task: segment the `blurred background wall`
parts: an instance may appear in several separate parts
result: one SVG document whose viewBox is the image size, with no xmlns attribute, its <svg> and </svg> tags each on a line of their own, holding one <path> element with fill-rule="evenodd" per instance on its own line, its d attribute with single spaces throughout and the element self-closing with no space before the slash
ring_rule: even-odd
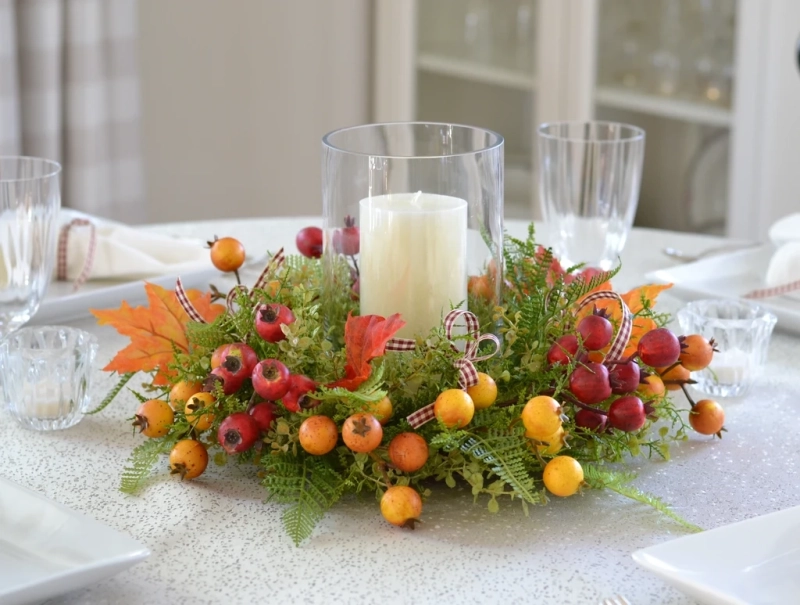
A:
<svg viewBox="0 0 800 605">
<path fill-rule="evenodd" d="M 370 120 L 370 0 L 232 0 L 140 0 L 138 5 L 145 174 L 148 204 L 147 220 L 151 222 L 236 216 L 316 215 L 321 213 L 319 137 L 331 129 Z"/>
</svg>

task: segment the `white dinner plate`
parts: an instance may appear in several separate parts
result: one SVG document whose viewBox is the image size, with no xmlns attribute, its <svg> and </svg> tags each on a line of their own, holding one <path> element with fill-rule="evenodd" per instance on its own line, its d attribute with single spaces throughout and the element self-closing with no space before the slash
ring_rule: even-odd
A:
<svg viewBox="0 0 800 605">
<path fill-rule="evenodd" d="M 674 284 L 670 293 L 687 300 L 706 298 L 739 298 L 751 291 L 767 287 L 764 281 L 768 264 L 774 250 L 770 245 L 713 256 L 694 262 L 651 272 L 646 275 L 649 280 Z M 800 299 L 796 294 L 772 297 L 755 301 L 775 314 L 778 319 L 778 328 L 800 334 Z"/>
<path fill-rule="evenodd" d="M 107 578 L 145 559 L 150 553 L 142 544 L 102 524 L 52 501 L 37 493 L 0 477 L 0 604 L 13 605 L 37 602 L 75 590 Z"/>
<path fill-rule="evenodd" d="M 175 287 L 178 275 L 168 275 L 127 282 L 101 281 L 88 281 L 78 291 L 74 291 L 71 282 L 52 282 L 48 287 L 48 291 L 37 312 L 29 323 L 41 325 L 70 321 L 91 315 L 89 309 L 102 309 L 118 307 L 123 299 L 133 306 L 146 303 L 146 293 L 143 285 L 145 281 L 173 290 Z M 214 267 L 181 274 L 180 277 L 185 288 L 195 288 L 206 291 L 212 279 L 221 275 Z"/>
<path fill-rule="evenodd" d="M 637 551 L 632 555 L 635 561 L 704 605 L 790 605 L 800 603 L 800 506 L 669 541 Z"/>
</svg>

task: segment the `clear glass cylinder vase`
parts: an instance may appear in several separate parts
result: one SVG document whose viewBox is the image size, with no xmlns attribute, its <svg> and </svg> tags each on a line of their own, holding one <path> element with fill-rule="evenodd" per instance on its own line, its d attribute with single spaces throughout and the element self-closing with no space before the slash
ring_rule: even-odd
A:
<svg viewBox="0 0 800 605">
<path fill-rule="evenodd" d="M 488 300 L 500 300 L 501 279 L 492 279 L 502 262 L 503 230 L 503 137 L 492 131 L 468 126 L 438 123 L 385 123 L 346 128 L 329 133 L 322 140 L 325 285 L 327 299 L 351 285 L 358 295 L 361 315 L 387 316 L 399 312 L 407 323 L 397 336 L 411 338 L 428 334 L 452 308 L 469 308 L 469 299 L 476 294 Z M 342 266 L 349 265 L 352 284 L 342 284 Z"/>
</svg>

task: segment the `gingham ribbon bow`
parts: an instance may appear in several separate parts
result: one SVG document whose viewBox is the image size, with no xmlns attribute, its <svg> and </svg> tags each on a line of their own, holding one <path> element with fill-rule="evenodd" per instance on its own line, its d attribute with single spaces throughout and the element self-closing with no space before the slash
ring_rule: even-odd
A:
<svg viewBox="0 0 800 605">
<path fill-rule="evenodd" d="M 445 335 L 448 340 L 452 341 L 455 336 L 453 332 L 458 319 L 463 316 L 469 338 L 465 347 L 464 356 L 455 361 L 454 365 L 459 371 L 459 384 L 462 389 L 466 389 L 478 383 L 478 373 L 473 362 L 483 361 L 493 357 L 498 351 L 500 347 L 500 340 L 493 334 L 480 334 L 478 318 L 472 313 L 464 310 L 454 309 L 444 319 Z M 434 404 L 430 404 L 413 413 L 405 418 L 413 428 L 417 428 L 434 419 Z M 386 346 L 387 350 L 413 350 L 414 341 L 406 339 L 394 339 Z M 480 342 L 491 341 L 495 346 L 491 352 L 478 356 Z M 411 342 L 411 349 L 407 348 Z"/>
<path fill-rule="evenodd" d="M 282 247 L 270 260 L 253 286 L 253 290 L 262 288 L 267 282 L 271 275 L 281 267 L 285 259 L 284 249 Z M 176 288 L 176 294 L 179 302 L 183 308 L 192 320 L 199 323 L 207 323 L 189 300 L 181 281 L 178 277 Z M 231 289 L 226 298 L 226 304 L 229 312 L 233 312 L 233 305 L 238 292 L 250 293 L 252 299 L 253 293 L 245 286 L 240 284 Z"/>
<path fill-rule="evenodd" d="M 63 226 L 60 231 L 58 240 L 57 251 L 57 272 L 56 276 L 59 281 L 67 281 L 68 244 L 70 231 L 74 227 L 90 227 L 89 239 L 86 257 L 81 271 L 73 283 L 73 289 L 77 291 L 89 277 L 94 261 L 96 245 L 96 229 L 94 224 L 90 221 L 86 219 L 76 218 Z"/>
<path fill-rule="evenodd" d="M 617 301 L 620 305 L 622 309 L 622 319 L 618 330 L 611 343 L 610 348 L 605 360 L 609 362 L 621 359 L 630 339 L 633 325 L 633 317 L 631 312 L 619 294 L 609 291 L 600 291 L 589 295 L 582 301 L 577 310 L 577 312 L 598 300 L 609 299 Z"/>
</svg>

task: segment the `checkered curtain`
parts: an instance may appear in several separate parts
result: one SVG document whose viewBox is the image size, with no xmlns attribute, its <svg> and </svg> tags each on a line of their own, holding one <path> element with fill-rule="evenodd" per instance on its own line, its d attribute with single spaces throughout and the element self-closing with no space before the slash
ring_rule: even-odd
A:
<svg viewBox="0 0 800 605">
<path fill-rule="evenodd" d="M 63 205 L 101 216 L 132 222 L 145 220 L 145 211 L 140 142 L 136 23 L 136 0 L 0 0 L 0 154 L 38 156 L 61 161 L 63 168 L 62 197 Z"/>
</svg>

